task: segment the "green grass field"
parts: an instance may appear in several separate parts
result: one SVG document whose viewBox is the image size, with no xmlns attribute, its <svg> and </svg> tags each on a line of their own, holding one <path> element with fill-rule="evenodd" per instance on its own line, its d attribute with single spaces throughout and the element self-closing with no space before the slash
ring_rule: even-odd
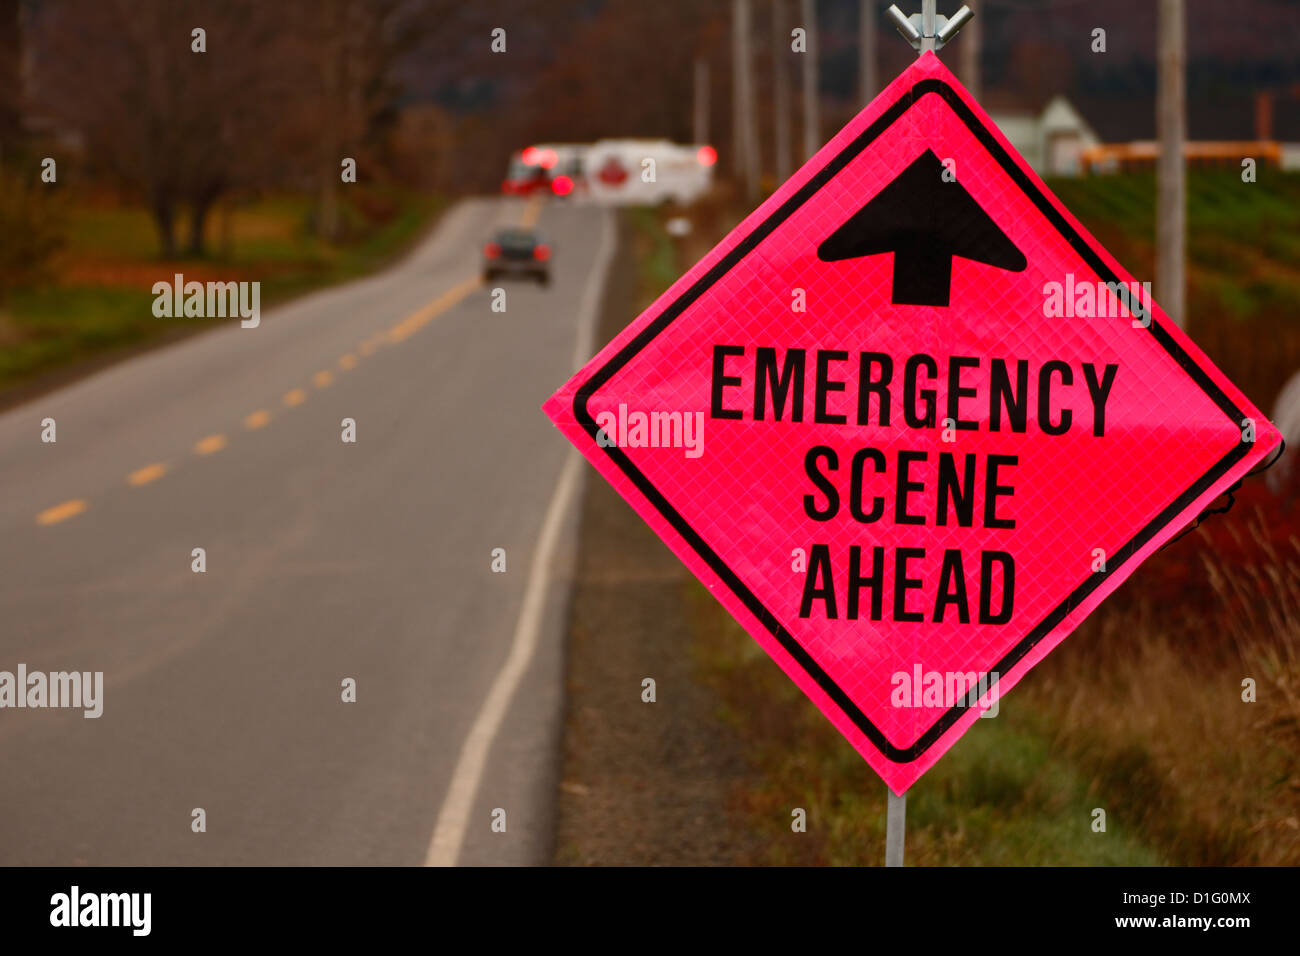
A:
<svg viewBox="0 0 1300 956">
<path fill-rule="evenodd" d="M 1288 376 L 1300 368 L 1300 216 L 1300 174 L 1260 168 L 1255 183 L 1242 182 L 1240 173 L 1230 170 L 1190 170 L 1188 184 L 1188 230 L 1189 278 L 1187 331 L 1226 374 L 1266 410 Z M 1053 180 L 1047 185 L 1138 280 L 1154 280 L 1155 192 L 1154 173 Z"/>
<path fill-rule="evenodd" d="M 143 208 L 76 196 L 65 198 L 59 211 L 65 243 L 51 264 L 47 282 L 14 291 L 0 312 L 0 390 L 97 358 L 209 326 L 216 320 L 154 317 L 151 285 L 178 272 L 195 279 L 247 279 L 260 281 L 262 309 L 304 292 L 375 271 L 410 245 L 443 206 L 439 198 L 399 190 L 373 187 L 343 192 L 341 213 L 346 239 L 334 243 L 322 241 L 311 228 L 312 199 L 304 196 L 272 196 L 212 214 L 207 224 L 208 254 L 202 258 L 159 259 L 159 245 L 152 219 Z M 186 236 L 187 222 L 178 225 L 178 236 Z"/>
</svg>

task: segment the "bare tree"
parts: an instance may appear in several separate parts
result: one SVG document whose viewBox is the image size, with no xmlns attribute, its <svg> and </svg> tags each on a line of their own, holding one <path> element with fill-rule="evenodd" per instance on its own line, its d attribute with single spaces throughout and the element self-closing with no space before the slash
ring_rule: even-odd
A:
<svg viewBox="0 0 1300 956">
<path fill-rule="evenodd" d="M 316 220 L 317 231 L 328 239 L 338 236 L 341 227 L 338 197 L 341 161 L 348 156 L 365 169 L 376 165 L 375 146 L 384 141 L 383 127 L 395 119 L 398 82 L 393 71 L 401 55 L 423 31 L 437 24 L 444 2 L 401 0 L 280 0 L 281 11 L 289 20 L 288 58 L 295 71 L 294 115 L 288 120 L 295 147 L 309 157 L 319 198 Z"/>
<path fill-rule="evenodd" d="M 285 91 L 273 81 L 277 60 L 273 48 L 283 34 L 267 6 L 251 0 L 223 0 L 219 3 L 190 0 L 53 0 L 43 12 L 44 44 L 36 94 L 53 114 L 83 135 L 91 161 L 143 196 L 154 218 L 164 257 L 178 253 L 177 218 L 182 205 L 190 207 L 189 252 L 200 255 L 207 212 L 222 193 L 242 182 L 254 180 L 272 165 L 272 134 Z M 195 30 L 201 29 L 207 52 L 196 52 Z"/>
<path fill-rule="evenodd" d="M 392 72 L 400 50 L 438 20 L 429 14 L 447 0 L 78 0 L 51 0 L 42 11 L 43 55 L 38 87 L 45 107 L 84 137 L 89 158 L 149 203 L 164 256 L 174 256 L 180 248 L 177 225 L 181 208 L 190 212 L 186 251 L 203 255 L 207 218 L 218 199 L 231 191 L 313 183 L 322 196 L 316 224 L 327 237 L 339 232 L 337 193 L 341 161 L 368 143 L 380 143 L 379 127 L 394 117 L 397 81 Z M 197 52 L 193 31 L 202 29 L 205 52 Z"/>
<path fill-rule="evenodd" d="M 492 75 L 518 84 L 517 99 L 498 103 L 492 123 L 512 129 L 516 149 L 532 141 L 583 141 L 613 136 L 668 137 L 685 143 L 694 137 L 693 101 L 695 89 L 694 61 L 702 55 L 714 63 L 725 39 L 726 18 L 713 6 L 693 0 L 658 0 L 653 4 L 612 3 L 585 17 L 577 15 L 553 25 L 548 34 L 551 61 L 522 70 L 533 45 L 507 57 L 495 56 L 489 62 Z M 467 64 L 467 76 L 483 70 L 482 61 Z M 486 53 L 487 31 L 473 40 Z M 547 25 L 534 13 L 534 30 Z"/>
</svg>

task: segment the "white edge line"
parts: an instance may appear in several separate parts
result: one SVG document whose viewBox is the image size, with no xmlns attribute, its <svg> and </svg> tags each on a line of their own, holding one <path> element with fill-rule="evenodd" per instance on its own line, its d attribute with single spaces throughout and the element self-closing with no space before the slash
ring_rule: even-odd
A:
<svg viewBox="0 0 1300 956">
<path fill-rule="evenodd" d="M 579 485 L 581 456 L 575 451 L 570 451 L 549 503 L 532 560 L 527 584 L 509 653 L 495 679 L 463 743 L 433 833 L 425 861 L 426 866 L 455 866 L 460 856 L 474 798 L 480 786 L 489 753 L 515 693 L 534 656 L 543 620 L 552 563 L 562 527 Z M 580 306 L 579 332 L 575 349 L 574 368 L 588 358 L 595 316 L 614 242 L 610 234 L 612 217 L 608 210 L 603 210 L 600 248 L 591 269 Z"/>
</svg>

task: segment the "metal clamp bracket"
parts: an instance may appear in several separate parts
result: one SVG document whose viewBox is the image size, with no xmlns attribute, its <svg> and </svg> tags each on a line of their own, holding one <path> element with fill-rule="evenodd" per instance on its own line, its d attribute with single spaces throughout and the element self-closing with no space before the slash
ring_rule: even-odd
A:
<svg viewBox="0 0 1300 956">
<path fill-rule="evenodd" d="M 900 33 L 918 53 L 941 50 L 974 15 L 970 8 L 964 4 L 951 18 L 936 13 L 936 0 L 922 0 L 922 12 L 908 16 L 895 5 L 891 5 L 886 12 Z"/>
</svg>

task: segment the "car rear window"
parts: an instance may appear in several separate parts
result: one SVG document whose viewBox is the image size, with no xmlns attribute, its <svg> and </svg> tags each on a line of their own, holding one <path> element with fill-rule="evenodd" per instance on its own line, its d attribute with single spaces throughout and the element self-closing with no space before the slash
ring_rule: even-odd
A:
<svg viewBox="0 0 1300 956">
<path fill-rule="evenodd" d="M 498 242 L 505 253 L 531 253 L 535 244 L 535 238 L 532 234 L 524 233 L 503 233 L 498 238 Z"/>
</svg>

